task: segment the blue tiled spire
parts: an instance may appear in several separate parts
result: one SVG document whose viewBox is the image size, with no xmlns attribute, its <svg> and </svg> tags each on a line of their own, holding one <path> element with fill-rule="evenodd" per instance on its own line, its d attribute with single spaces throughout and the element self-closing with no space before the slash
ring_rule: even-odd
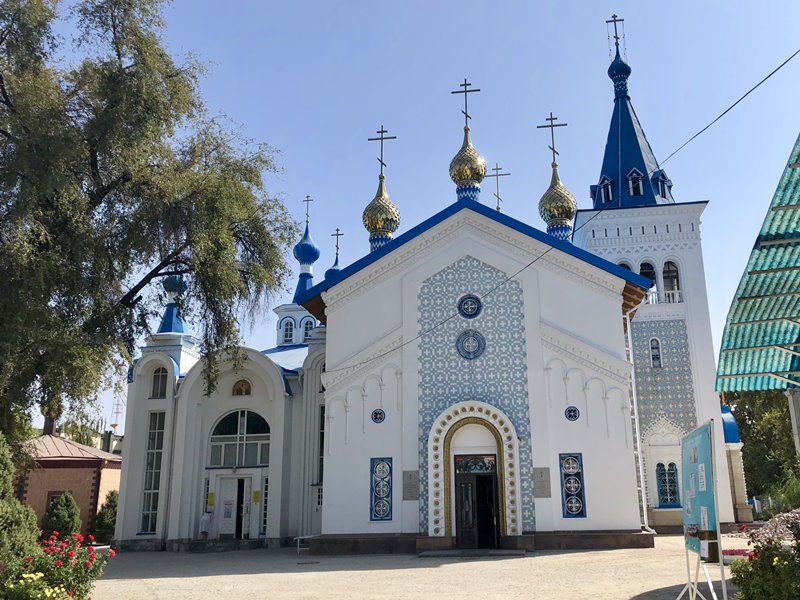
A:
<svg viewBox="0 0 800 600">
<path fill-rule="evenodd" d="M 186 288 L 186 284 L 181 277 L 176 275 L 165 278 L 162 285 L 168 296 L 168 303 L 166 307 L 157 333 L 160 334 L 170 333 L 175 334 L 187 334 L 188 332 L 186 324 L 181 315 L 179 307 L 175 301 L 177 296 L 183 293 Z"/>
<path fill-rule="evenodd" d="M 590 191 L 595 209 L 629 207 L 674 203 L 671 191 L 672 183 L 660 168 L 635 112 L 628 94 L 628 80 L 632 69 L 621 56 L 617 45 L 615 57 L 608 69 L 608 75 L 614 86 L 614 107 L 600 177 L 597 185 L 590 186 Z"/>
<path fill-rule="evenodd" d="M 293 300 L 296 304 L 298 296 L 313 286 L 312 264 L 320 257 L 320 249 L 314 242 L 311 237 L 309 231 L 309 225 L 307 220 L 303 237 L 294 247 L 293 252 L 294 256 L 301 265 L 301 269 Z"/>
</svg>

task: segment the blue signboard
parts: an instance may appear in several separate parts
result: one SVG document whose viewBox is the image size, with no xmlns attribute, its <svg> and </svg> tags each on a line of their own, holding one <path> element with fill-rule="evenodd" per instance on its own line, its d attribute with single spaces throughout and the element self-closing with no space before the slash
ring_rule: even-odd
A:
<svg viewBox="0 0 800 600">
<path fill-rule="evenodd" d="M 688 434 L 683 438 L 681 446 L 681 473 L 683 504 L 683 523 L 685 544 L 688 549 L 708 557 L 708 549 L 705 544 L 701 545 L 701 541 L 718 540 L 717 531 L 718 526 L 716 511 L 712 441 L 713 437 L 713 422 L 708 422 Z"/>
</svg>

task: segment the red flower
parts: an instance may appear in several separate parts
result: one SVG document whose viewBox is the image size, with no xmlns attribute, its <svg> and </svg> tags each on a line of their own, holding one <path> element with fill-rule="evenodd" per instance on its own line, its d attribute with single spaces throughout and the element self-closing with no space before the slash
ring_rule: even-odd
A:
<svg viewBox="0 0 800 600">
<path fill-rule="evenodd" d="M 114 549 L 110 549 L 109 552 L 109 556 L 113 558 L 114 557 L 116 556 L 116 553 Z"/>
<path fill-rule="evenodd" d="M 76 564 L 76 559 L 75 561 L 74 559 L 70 561 L 70 565 L 74 567 Z"/>
<path fill-rule="evenodd" d="M 91 567 L 92 564 L 91 561 L 86 561 L 85 564 L 86 567 Z"/>
<path fill-rule="evenodd" d="M 74 592 L 71 591 L 67 592 L 67 594 L 69 597 L 74 597 Z"/>
<path fill-rule="evenodd" d="M 88 534 L 88 540 L 90 541 L 94 541 L 94 536 L 90 534 L 89 536 Z"/>
<path fill-rule="evenodd" d="M 59 536 L 59 532 L 57 531 L 53 531 L 51 537 L 51 539 L 53 539 Z"/>
<path fill-rule="evenodd" d="M 67 554 L 68 557 L 73 557 L 75 556 L 75 552 L 73 551 L 69 551 Z"/>
<path fill-rule="evenodd" d="M 55 566 L 59 567 L 63 564 L 61 560 L 56 560 L 55 562 Z"/>
<path fill-rule="evenodd" d="M 25 559 L 27 562 L 31 562 L 33 559 L 34 558 L 30 555 L 29 555 L 25 557 Z"/>
<path fill-rule="evenodd" d="M 92 562 L 96 559 L 96 555 L 95 553 L 91 553 L 89 556 L 89 558 Z"/>
</svg>

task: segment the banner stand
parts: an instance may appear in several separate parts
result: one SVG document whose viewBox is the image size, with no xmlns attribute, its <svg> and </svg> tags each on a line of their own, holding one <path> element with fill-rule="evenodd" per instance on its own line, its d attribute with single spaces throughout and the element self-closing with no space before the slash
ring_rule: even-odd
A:
<svg viewBox="0 0 800 600">
<path fill-rule="evenodd" d="M 716 556 L 720 569 L 720 578 L 724 600 L 728 600 L 719 518 L 717 486 L 717 474 L 715 466 L 714 435 L 714 420 L 712 419 L 683 437 L 681 448 L 681 460 L 683 511 L 684 545 L 686 562 L 687 582 L 676 599 L 680 600 L 688 591 L 688 600 L 707 600 L 699 590 L 700 580 L 700 569 L 705 548 L 707 557 L 712 557 L 711 545 L 716 544 Z M 706 564 L 702 564 L 706 582 L 713 600 L 718 600 Z M 690 549 L 697 554 L 694 577 L 691 573 Z M 708 512 L 712 504 L 714 513 L 713 522 L 715 529 L 711 530 Z"/>
</svg>

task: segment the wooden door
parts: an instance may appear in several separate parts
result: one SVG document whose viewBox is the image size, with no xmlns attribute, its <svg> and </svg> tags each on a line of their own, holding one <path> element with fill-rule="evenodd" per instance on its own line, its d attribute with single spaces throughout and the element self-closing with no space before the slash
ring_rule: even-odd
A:
<svg viewBox="0 0 800 600">
<path fill-rule="evenodd" d="M 455 478 L 456 514 L 456 543 L 459 548 L 478 548 L 478 540 L 477 501 L 476 475 L 458 473 Z"/>
</svg>

